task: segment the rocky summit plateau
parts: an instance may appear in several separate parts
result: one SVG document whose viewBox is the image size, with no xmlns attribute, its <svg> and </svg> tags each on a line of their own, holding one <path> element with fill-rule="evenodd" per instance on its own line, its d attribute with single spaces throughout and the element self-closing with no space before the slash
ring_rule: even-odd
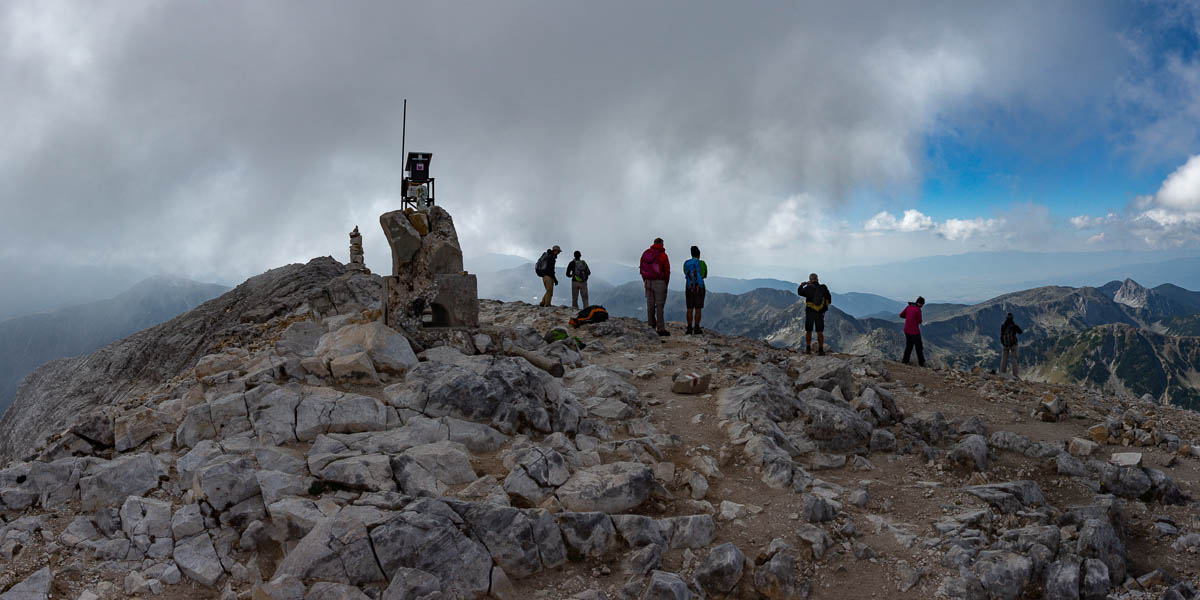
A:
<svg viewBox="0 0 1200 600">
<path fill-rule="evenodd" d="M 404 599 L 971 598 L 1195 599 L 1200 593 L 1200 413 L 1073 385 L 1022 382 L 977 371 L 913 368 L 873 356 L 809 356 L 748 338 L 718 334 L 660 337 L 644 323 L 626 317 L 568 330 L 567 340 L 546 335 L 572 317 L 570 309 L 480 300 L 477 326 L 408 330 L 383 324 L 383 278 L 324 257 L 266 272 L 185 314 L 82 357 L 51 362 L 28 377 L 0 424 L 0 599 L 205 598 L 273 600 Z"/>
</svg>

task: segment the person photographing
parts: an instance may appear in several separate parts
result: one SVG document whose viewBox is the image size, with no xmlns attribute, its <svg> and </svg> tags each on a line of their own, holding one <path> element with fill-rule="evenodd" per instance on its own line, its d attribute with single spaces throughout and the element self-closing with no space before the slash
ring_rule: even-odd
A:
<svg viewBox="0 0 1200 600">
<path fill-rule="evenodd" d="M 824 316 L 832 302 L 831 294 L 828 288 L 819 282 L 819 278 L 816 273 L 812 273 L 807 281 L 798 286 L 798 294 L 805 299 L 805 327 L 806 337 L 805 354 L 811 354 L 811 346 L 813 331 L 817 331 L 818 343 L 818 355 L 824 355 Z"/>
</svg>

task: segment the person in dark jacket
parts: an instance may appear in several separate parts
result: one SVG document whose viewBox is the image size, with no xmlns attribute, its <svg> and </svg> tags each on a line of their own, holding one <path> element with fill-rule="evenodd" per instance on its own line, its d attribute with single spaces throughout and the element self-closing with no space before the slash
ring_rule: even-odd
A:
<svg viewBox="0 0 1200 600">
<path fill-rule="evenodd" d="M 826 285 L 820 283 L 817 274 L 812 273 L 807 281 L 801 284 L 797 290 L 799 295 L 805 298 L 806 302 L 805 311 L 805 325 L 806 339 L 805 354 L 811 354 L 811 345 L 813 330 L 817 331 L 818 341 L 818 355 L 824 355 L 824 316 L 832 302 L 831 295 Z"/>
<path fill-rule="evenodd" d="M 919 366 L 925 367 L 925 360 L 920 328 L 922 321 L 922 309 L 926 300 L 922 297 L 918 297 L 915 302 L 909 303 L 902 311 L 899 316 L 905 320 L 904 329 L 906 344 L 902 362 L 908 365 L 912 350 L 916 349 Z"/>
<path fill-rule="evenodd" d="M 543 282 L 545 289 L 545 293 L 539 306 L 546 307 L 552 306 L 552 297 L 554 288 L 558 283 L 555 270 L 555 266 L 557 255 L 562 251 L 558 245 L 554 245 L 552 248 L 547 250 L 539 259 L 535 266 L 536 274 L 540 276 Z"/>
<path fill-rule="evenodd" d="M 1010 360 L 1012 367 L 1012 373 L 1014 377 L 1019 377 L 1018 370 L 1018 336 L 1024 332 L 1015 322 L 1013 314 L 1008 312 L 1006 321 L 1002 324 L 1001 331 L 1002 355 L 1002 361 L 1000 369 L 1001 374 L 1005 373 Z"/>
<path fill-rule="evenodd" d="M 588 295 L 588 280 L 590 276 L 590 269 L 587 264 L 581 257 L 581 252 L 577 250 L 574 253 L 574 259 L 568 265 L 566 269 L 566 276 L 571 279 L 571 288 L 572 308 L 579 309 L 578 300 L 582 296 L 583 307 L 589 306 Z"/>
</svg>

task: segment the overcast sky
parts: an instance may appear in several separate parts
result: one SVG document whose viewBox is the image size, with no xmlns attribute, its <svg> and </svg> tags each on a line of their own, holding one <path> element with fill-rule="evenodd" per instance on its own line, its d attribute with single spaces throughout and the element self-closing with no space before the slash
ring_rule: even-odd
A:
<svg viewBox="0 0 1200 600">
<path fill-rule="evenodd" d="M 466 254 L 509 253 L 533 257 L 553 243 L 590 257 L 631 263 L 656 235 L 680 255 L 694 242 L 714 262 L 813 269 L 982 250 L 1178 249 L 1196 247 L 1200 231 L 1200 67 L 1197 12 L 1191 3 L 1079 2 L 534 2 L 121 1 L 108 3 L 9 0 L 0 9 L 0 258 L 36 263 L 134 265 L 209 280 L 235 282 L 269 268 L 326 254 L 346 261 L 349 229 L 361 226 L 369 266 L 383 272 L 391 265 L 377 215 L 399 206 L 402 99 L 409 98 L 408 150 L 433 151 L 439 203 L 453 213 Z"/>
</svg>

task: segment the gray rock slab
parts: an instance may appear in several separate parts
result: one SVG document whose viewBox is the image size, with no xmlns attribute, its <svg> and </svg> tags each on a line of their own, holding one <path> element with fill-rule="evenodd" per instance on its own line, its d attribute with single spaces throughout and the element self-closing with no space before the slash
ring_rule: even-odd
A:
<svg viewBox="0 0 1200 600">
<path fill-rule="evenodd" d="M 224 574 L 223 568 L 211 539 L 207 533 L 202 533 L 180 540 L 175 545 L 173 555 L 176 564 L 184 575 L 204 586 L 213 588 Z"/>
<path fill-rule="evenodd" d="M 579 512 L 589 512 L 622 513 L 641 505 L 649 496 L 653 481 L 653 471 L 642 463 L 618 462 L 591 467 L 574 473 L 556 492 L 557 497 L 568 510 Z"/>
</svg>

